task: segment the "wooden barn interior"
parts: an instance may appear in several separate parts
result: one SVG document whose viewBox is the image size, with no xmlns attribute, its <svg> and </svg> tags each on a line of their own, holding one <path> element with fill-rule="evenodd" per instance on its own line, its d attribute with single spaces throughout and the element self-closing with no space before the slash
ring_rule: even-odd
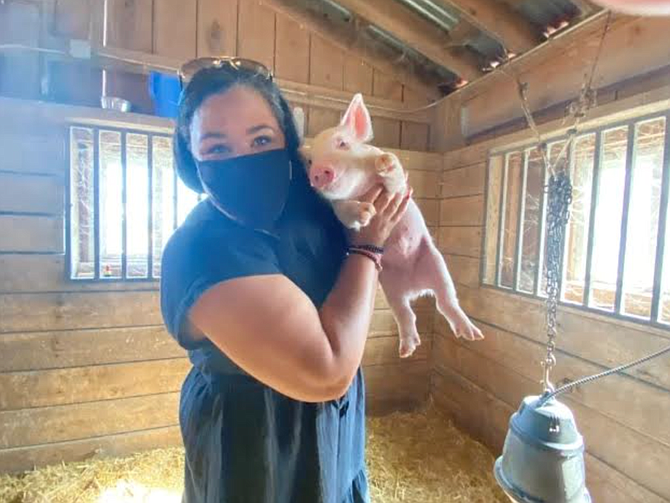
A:
<svg viewBox="0 0 670 503">
<path fill-rule="evenodd" d="M 184 351 L 165 333 L 158 302 L 161 248 L 198 199 L 174 176 L 171 145 L 172 119 L 159 100 L 167 80 L 185 60 L 204 55 L 235 55 L 260 61 L 272 69 L 309 141 L 318 132 L 337 123 L 354 93 L 362 93 L 372 115 L 376 145 L 397 154 L 408 172 L 415 198 L 454 279 L 462 306 L 487 338 L 476 343 L 455 338 L 429 298 L 415 304 L 423 343 L 412 358 L 399 359 L 396 322 L 380 290 L 363 361 L 371 416 L 416 409 L 431 401 L 463 431 L 499 456 L 511 418 L 524 396 L 540 393 L 546 346 L 546 171 L 539 144 L 547 141 L 549 157 L 558 155 L 565 143 L 573 187 L 572 213 L 566 230 L 553 381 L 558 386 L 644 356 L 670 344 L 670 250 L 667 221 L 670 183 L 670 18 L 626 16 L 585 0 L 0 0 L 0 473 L 11 473 L 98 456 L 119 457 L 145 450 L 182 444 L 177 413 L 180 386 L 191 365 Z M 587 483 L 594 501 L 601 503 L 658 503 L 670 500 L 670 359 L 666 356 L 563 394 L 584 437 Z M 93 193 L 94 185 L 117 197 L 105 207 Z M 138 180 L 121 195 L 122 176 Z"/>
</svg>

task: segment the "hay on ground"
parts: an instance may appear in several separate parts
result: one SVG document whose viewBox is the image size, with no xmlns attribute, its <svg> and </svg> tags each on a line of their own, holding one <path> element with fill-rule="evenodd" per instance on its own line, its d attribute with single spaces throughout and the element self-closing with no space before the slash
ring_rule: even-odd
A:
<svg viewBox="0 0 670 503">
<path fill-rule="evenodd" d="M 507 503 L 507 499 L 497 487 L 491 473 L 494 458 L 488 450 L 455 428 L 451 421 L 435 407 L 429 406 L 415 413 L 397 413 L 383 417 L 369 419 L 367 452 L 372 503 Z M 148 451 L 123 458 L 100 459 L 52 466 L 12 476 L 0 474 L 0 503 L 179 503 L 183 486 L 183 448 L 171 448 Z"/>
<path fill-rule="evenodd" d="M 368 435 L 367 456 L 370 475 L 370 488 L 373 503 L 508 503 L 508 499 L 498 487 L 492 473 L 494 457 L 485 447 L 457 429 L 446 415 L 432 405 L 412 414 L 397 413 L 379 418 L 370 418 L 368 422 Z"/>
</svg>

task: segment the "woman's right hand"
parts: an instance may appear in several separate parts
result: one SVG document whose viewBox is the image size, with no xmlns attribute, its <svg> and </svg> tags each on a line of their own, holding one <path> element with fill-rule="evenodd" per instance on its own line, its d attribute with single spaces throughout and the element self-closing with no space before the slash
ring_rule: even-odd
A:
<svg viewBox="0 0 670 503">
<path fill-rule="evenodd" d="M 376 212 L 367 226 L 363 227 L 358 231 L 350 231 L 349 240 L 352 245 L 372 245 L 382 247 L 391 233 L 393 229 L 405 213 L 413 190 L 408 186 L 406 191 L 395 194 L 390 193 L 380 186 L 376 186 L 365 194 L 360 200 L 362 202 L 367 202 L 374 205 Z"/>
</svg>

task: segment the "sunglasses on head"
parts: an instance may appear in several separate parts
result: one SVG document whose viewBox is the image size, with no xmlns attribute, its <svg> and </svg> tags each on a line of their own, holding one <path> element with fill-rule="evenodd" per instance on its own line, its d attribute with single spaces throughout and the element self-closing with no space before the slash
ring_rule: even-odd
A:
<svg viewBox="0 0 670 503">
<path fill-rule="evenodd" d="M 202 57 L 186 62 L 180 69 L 178 73 L 181 89 L 184 89 L 192 79 L 200 70 L 209 69 L 229 69 L 235 71 L 241 71 L 257 75 L 264 79 L 273 81 L 273 74 L 266 66 L 256 61 L 248 59 L 235 57 Z"/>
</svg>

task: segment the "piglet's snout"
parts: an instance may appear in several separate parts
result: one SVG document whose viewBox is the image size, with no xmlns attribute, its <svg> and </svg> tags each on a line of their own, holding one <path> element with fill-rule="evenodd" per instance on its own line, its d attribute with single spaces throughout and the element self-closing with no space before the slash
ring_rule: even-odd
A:
<svg viewBox="0 0 670 503">
<path fill-rule="evenodd" d="M 311 185 L 317 189 L 322 189 L 326 187 L 333 181 L 335 177 L 334 170 L 330 166 L 316 165 L 312 165 L 309 176 Z"/>
</svg>

